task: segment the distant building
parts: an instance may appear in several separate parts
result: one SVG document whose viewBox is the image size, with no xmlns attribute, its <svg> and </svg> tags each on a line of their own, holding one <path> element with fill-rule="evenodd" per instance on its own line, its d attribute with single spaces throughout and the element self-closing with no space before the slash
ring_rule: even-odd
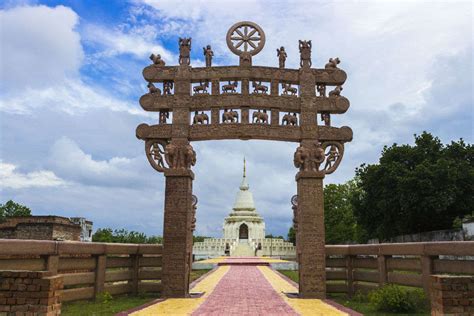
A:
<svg viewBox="0 0 474 316">
<path fill-rule="evenodd" d="M 85 235 L 84 241 L 88 241 L 89 237 L 89 228 L 92 232 L 92 222 L 84 220 L 84 227 L 78 220 L 78 223 L 74 223 L 71 219 L 59 216 L 27 216 L 23 217 L 8 217 L 5 221 L 0 223 L 0 238 L 11 239 L 25 239 L 48 240 L 62 240 L 79 241 L 83 240 L 80 235 Z M 86 234 L 82 233 L 85 226 L 88 230 Z"/>
<path fill-rule="evenodd" d="M 272 238 L 265 238 L 265 223 L 263 218 L 258 214 L 254 204 L 253 195 L 249 189 L 249 185 L 246 178 L 245 163 L 244 159 L 244 167 L 243 178 L 231 213 L 225 218 L 223 226 L 223 238 L 207 238 L 202 242 L 195 242 L 193 246 L 193 252 L 195 259 L 199 259 L 215 257 L 227 255 L 234 256 L 271 256 L 283 258 L 296 258 L 296 249 L 293 244 L 282 239 Z"/>
<path fill-rule="evenodd" d="M 80 240 L 86 242 L 92 242 L 92 240 L 93 222 L 86 219 L 82 217 L 73 217 L 69 219 L 75 224 L 79 225 L 81 228 Z"/>
</svg>

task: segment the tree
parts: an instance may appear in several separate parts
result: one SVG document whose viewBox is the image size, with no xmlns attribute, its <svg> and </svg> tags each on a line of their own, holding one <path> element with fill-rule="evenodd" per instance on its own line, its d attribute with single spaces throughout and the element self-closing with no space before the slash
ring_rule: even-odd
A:
<svg viewBox="0 0 474 316">
<path fill-rule="evenodd" d="M 119 229 L 113 230 L 110 228 L 102 228 L 104 229 L 99 229 L 93 234 L 92 239 L 95 242 L 125 243 L 142 244 L 146 243 L 151 244 L 162 243 L 162 236 L 147 236 L 143 233 L 134 231 L 128 231 L 124 229 Z"/>
<path fill-rule="evenodd" d="M 287 236 L 289 242 L 293 243 L 293 245 L 296 245 L 296 232 L 293 225 L 289 228 L 289 230 Z"/>
<path fill-rule="evenodd" d="M 384 147 L 378 164 L 362 165 L 356 170 L 357 184 L 358 188 L 352 198 L 352 203 L 355 215 L 370 237 L 385 240 L 398 235 L 451 228 L 455 218 L 471 213 L 474 202 L 474 147 L 465 143 L 462 139 L 444 146 L 439 139 L 424 131 L 420 136 L 415 135 L 415 146 L 394 144 L 390 147 Z"/>
<path fill-rule="evenodd" d="M 31 216 L 31 210 L 27 207 L 23 205 L 13 202 L 15 201 L 9 200 L 4 204 L 0 204 L 0 222 L 5 220 L 7 217 L 22 216 Z"/>
<path fill-rule="evenodd" d="M 363 233 L 358 225 L 353 212 L 353 208 L 351 202 L 352 196 L 357 188 L 355 181 L 350 181 L 343 184 L 329 184 L 325 186 L 324 191 L 325 226 L 326 244 L 345 244 L 357 241 L 361 241 Z"/>
</svg>

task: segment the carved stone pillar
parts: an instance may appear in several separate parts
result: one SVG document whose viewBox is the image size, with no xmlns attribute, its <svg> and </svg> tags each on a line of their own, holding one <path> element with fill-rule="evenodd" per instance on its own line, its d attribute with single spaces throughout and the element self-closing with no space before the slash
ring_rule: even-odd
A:
<svg viewBox="0 0 474 316">
<path fill-rule="evenodd" d="M 166 178 L 165 201 L 164 217 L 163 240 L 162 273 L 162 297 L 172 298 L 185 297 L 189 297 L 189 279 L 191 267 L 191 255 L 189 251 L 192 247 L 192 232 L 191 227 L 193 218 L 192 205 L 192 182 L 194 178 L 194 174 L 191 170 L 181 169 L 169 169 L 164 172 Z"/>
<path fill-rule="evenodd" d="M 249 95 L 249 79 L 242 79 L 241 84 L 241 94 L 244 95 Z"/>
<path fill-rule="evenodd" d="M 298 225 L 297 234 L 297 245 L 299 269 L 299 296 L 302 298 L 316 298 L 321 299 L 325 298 L 326 286 L 325 263 L 325 239 L 324 216 L 323 184 L 324 172 L 318 171 L 301 171 L 296 175 L 298 202 L 297 221 Z"/>
<path fill-rule="evenodd" d="M 249 124 L 249 107 L 243 106 L 241 108 L 241 123 L 244 124 Z"/>
</svg>

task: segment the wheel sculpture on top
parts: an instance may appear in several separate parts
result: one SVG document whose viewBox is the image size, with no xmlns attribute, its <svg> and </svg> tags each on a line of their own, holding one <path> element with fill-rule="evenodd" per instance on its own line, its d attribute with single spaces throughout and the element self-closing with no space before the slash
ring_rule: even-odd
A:
<svg viewBox="0 0 474 316">
<path fill-rule="evenodd" d="M 241 56 L 244 54 L 256 55 L 258 53 L 262 50 L 265 44 L 265 34 L 260 26 L 252 22 L 248 21 L 243 21 L 235 24 L 228 30 L 226 38 L 229 49 L 236 55 Z"/>
</svg>

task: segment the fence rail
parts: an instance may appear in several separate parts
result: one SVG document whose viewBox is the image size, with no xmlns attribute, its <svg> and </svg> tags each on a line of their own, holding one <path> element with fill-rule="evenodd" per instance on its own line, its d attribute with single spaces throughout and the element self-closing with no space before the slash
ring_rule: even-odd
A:
<svg viewBox="0 0 474 316">
<path fill-rule="evenodd" d="M 113 295 L 124 294 L 128 293 L 133 294 L 148 292 L 161 292 L 161 263 L 162 245 L 147 245 L 125 244 L 70 242 L 26 240 L 0 239 L 0 270 L 14 270 L 47 271 L 63 276 L 64 288 L 61 295 L 62 301 L 71 301 L 94 298 L 100 293 L 106 291 Z"/>
<path fill-rule="evenodd" d="M 65 288 L 62 293 L 62 301 L 70 301 L 95 298 L 99 293 L 106 291 L 113 295 L 129 293 L 134 294 L 142 292 L 161 292 L 161 281 L 162 245 L 146 245 L 45 241 L 0 239 L 0 270 L 22 270 L 39 271 L 46 270 L 63 276 Z M 463 274 L 474 275 L 474 242 L 435 242 L 390 244 L 326 246 L 326 262 L 327 292 L 353 294 L 358 291 L 366 292 L 387 283 L 423 288 L 429 290 L 429 276 L 433 274 Z"/>
<path fill-rule="evenodd" d="M 431 274 L 461 274 L 474 275 L 474 242 L 464 241 L 461 242 L 430 242 L 385 244 L 326 246 L 326 264 L 327 288 L 328 292 L 353 294 L 358 291 L 367 292 L 387 283 L 423 288 L 428 294 Z"/>
</svg>

